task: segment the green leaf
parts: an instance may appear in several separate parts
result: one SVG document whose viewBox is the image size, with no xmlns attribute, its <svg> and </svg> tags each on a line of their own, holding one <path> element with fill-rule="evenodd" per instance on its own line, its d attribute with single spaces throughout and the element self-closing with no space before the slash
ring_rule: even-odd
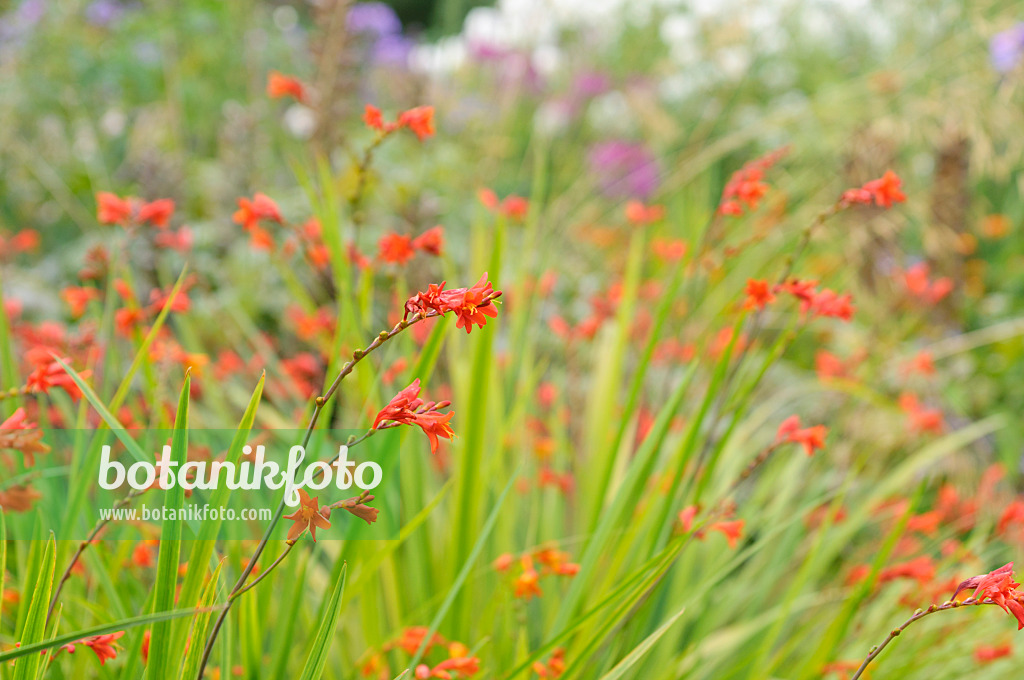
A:
<svg viewBox="0 0 1024 680">
<path fill-rule="evenodd" d="M 45 639 L 46 618 L 55 571 L 55 541 L 52 533 L 47 541 L 31 592 L 31 599 L 21 642 L 30 645 Z M 25 658 L 21 658 L 16 662 L 13 676 L 14 680 L 23 680 L 34 679 L 43 660 L 39 653 Z"/>
<path fill-rule="evenodd" d="M 180 517 L 167 517 L 162 523 L 156 578 L 154 586 L 154 612 L 170 611 L 174 607 L 183 523 Z M 162 680 L 172 676 L 172 668 L 177 667 L 176 660 L 181 658 L 181 648 L 172 648 L 172 625 L 170 621 L 154 622 L 152 629 L 148 673 L 149 680 Z M 191 378 L 187 372 L 179 398 L 171 444 L 171 460 L 177 463 L 176 469 L 180 469 L 187 458 L 189 394 Z M 184 504 L 184 489 L 181 485 L 175 484 L 165 491 L 164 509 L 179 510 Z"/>
<path fill-rule="evenodd" d="M 137 443 L 128 435 L 127 431 L 103 403 L 89 384 L 85 382 L 77 372 L 57 356 L 53 355 L 54 359 L 72 379 L 82 392 L 84 397 L 97 412 L 118 439 L 137 461 L 152 462 L 150 457 L 145 454 Z"/>
<path fill-rule="evenodd" d="M 685 607 L 674 615 L 644 640 L 606 674 L 600 680 L 617 680 L 623 677 L 627 671 L 643 657 L 684 613 Z"/>
<path fill-rule="evenodd" d="M 496 523 L 499 512 L 521 470 L 519 465 L 496 501 L 494 506 L 466 561 L 462 567 L 440 608 L 434 618 L 416 654 L 410 663 L 408 668 L 415 668 L 425 653 L 427 645 L 437 631 L 452 605 L 470 573 Z"/>
<path fill-rule="evenodd" d="M 328 653 L 335 631 L 340 612 L 347 571 L 347 564 L 345 564 L 340 572 L 339 577 L 320 623 L 320 627 L 314 640 L 299 680 L 319 680 L 326 666 Z"/>
<path fill-rule="evenodd" d="M 50 640 L 29 644 L 0 653 L 0 663 L 35 654 L 39 655 L 42 651 L 73 642 L 81 639 L 147 625 L 158 622 L 193 616 L 199 611 L 195 608 L 188 608 L 154 613 L 123 619 L 113 622 L 57 636 Z M 219 611 L 227 606 L 222 604 L 211 607 L 209 611 Z"/>
<path fill-rule="evenodd" d="M 195 616 L 191 638 L 195 642 L 187 650 L 182 672 L 179 676 L 180 680 L 191 680 L 198 677 L 199 667 L 205 648 L 203 643 L 206 639 L 209 627 L 211 614 L 210 608 L 216 599 L 217 588 L 224 561 L 221 560 L 212 575 L 203 593 L 199 603 L 200 609 L 205 610 Z"/>
<path fill-rule="evenodd" d="M 278 615 L 279 624 L 275 630 L 273 651 L 270 658 L 272 659 L 270 677 L 279 678 L 287 677 L 287 668 L 293 645 L 296 625 L 299 619 L 301 606 L 303 602 L 303 590 L 309 558 L 304 556 L 300 559 L 297 571 L 287 576 L 288 590 L 281 601 L 283 608 Z"/>
<path fill-rule="evenodd" d="M 6 528 L 2 506 L 0 506 L 0 603 L 4 602 L 3 597 L 5 576 L 7 539 L 6 538 Z"/>
<path fill-rule="evenodd" d="M 220 513 L 211 513 L 210 517 L 206 518 L 200 527 L 188 560 L 188 567 L 179 598 L 179 603 L 188 604 L 193 602 L 201 589 L 222 523 Z M 256 416 L 256 411 L 261 399 L 266 377 L 265 371 L 257 384 L 232 440 L 226 459 L 227 463 L 237 466 L 250 433 Z M 219 480 L 208 502 L 212 508 L 221 508 L 227 506 L 232 490 L 225 482 L 228 471 L 222 468 L 219 476 Z M 174 639 L 176 648 L 183 644 L 186 626 L 180 621 L 175 627 Z"/>
<path fill-rule="evenodd" d="M 110 411 L 117 411 L 123 403 L 129 392 L 132 380 L 144 360 L 148 358 L 150 347 L 158 335 L 171 309 L 172 305 L 184 282 L 188 267 L 186 263 L 157 316 L 140 346 L 133 360 L 110 402 Z"/>
</svg>

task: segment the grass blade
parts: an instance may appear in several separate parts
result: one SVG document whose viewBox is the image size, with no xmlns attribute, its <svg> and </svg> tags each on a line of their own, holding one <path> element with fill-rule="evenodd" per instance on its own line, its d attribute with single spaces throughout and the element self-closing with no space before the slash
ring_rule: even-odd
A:
<svg viewBox="0 0 1024 680">
<path fill-rule="evenodd" d="M 21 642 L 29 645 L 45 639 L 45 632 L 47 612 L 55 571 L 55 557 L 56 545 L 52 533 L 47 541 L 32 590 L 32 595 Z M 23 680 L 34 679 L 43 660 L 41 655 L 35 654 L 25 658 L 18 659 L 15 665 L 13 676 L 14 680 Z"/>
<path fill-rule="evenodd" d="M 180 517 L 174 516 L 163 521 L 162 525 L 156 577 L 154 588 L 154 612 L 170 611 L 174 605 L 183 523 Z M 151 635 L 151 651 L 148 667 L 148 680 L 162 680 L 172 676 L 171 668 L 176 666 L 173 660 L 181 658 L 182 650 L 172 648 L 172 623 L 168 621 L 158 621 L 153 624 Z M 171 460 L 177 463 L 178 470 L 187 458 L 189 393 L 191 382 L 191 375 L 187 373 L 180 393 L 171 444 Z M 165 508 L 178 509 L 183 506 L 185 489 L 180 485 L 175 484 L 165 492 Z"/>
<path fill-rule="evenodd" d="M 347 563 L 341 571 L 330 600 L 324 612 L 320 625 L 299 680 L 320 680 L 327 662 L 327 656 L 341 610 L 342 597 L 344 590 L 347 571 Z"/>
</svg>

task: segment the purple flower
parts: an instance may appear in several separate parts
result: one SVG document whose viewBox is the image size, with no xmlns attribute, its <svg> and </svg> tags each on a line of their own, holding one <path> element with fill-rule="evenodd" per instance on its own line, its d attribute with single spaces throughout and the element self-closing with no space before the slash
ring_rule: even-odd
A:
<svg viewBox="0 0 1024 680">
<path fill-rule="evenodd" d="M 611 87 L 610 79 L 604 74 L 597 72 L 584 72 L 577 75 L 572 85 L 572 92 L 574 97 L 583 100 L 592 98 L 608 91 Z"/>
<path fill-rule="evenodd" d="M 413 40 L 400 34 L 381 36 L 372 47 L 372 58 L 375 63 L 399 66 L 407 66 L 409 55 L 415 44 Z"/>
<path fill-rule="evenodd" d="M 95 0 L 86 7 L 85 12 L 85 17 L 88 22 L 94 25 L 104 27 L 112 24 L 119 20 L 124 13 L 124 9 L 119 3 L 114 0 Z"/>
<path fill-rule="evenodd" d="M 347 26 L 350 32 L 371 34 L 375 37 L 394 35 L 401 33 L 402 27 L 400 19 L 392 8 L 384 3 L 376 2 L 358 3 L 350 8 L 347 15 Z"/>
<path fill-rule="evenodd" d="M 622 199 L 628 198 L 646 201 L 657 191 L 660 181 L 660 169 L 656 159 L 643 145 L 622 141 L 608 141 L 592 146 L 588 158 L 591 173 L 595 176 L 603 194 L 609 198 Z"/>
<path fill-rule="evenodd" d="M 1009 29 L 993 36 L 990 41 L 990 56 L 993 66 L 999 73 L 1006 74 L 1013 70 L 1024 54 L 1024 21 Z"/>
</svg>

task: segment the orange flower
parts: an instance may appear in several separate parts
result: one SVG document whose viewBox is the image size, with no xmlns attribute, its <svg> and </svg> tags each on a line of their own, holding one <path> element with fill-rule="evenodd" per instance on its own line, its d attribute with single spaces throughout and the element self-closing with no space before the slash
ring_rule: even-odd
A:
<svg viewBox="0 0 1024 680">
<path fill-rule="evenodd" d="M 459 289 L 455 291 L 449 291 L 446 303 L 449 309 L 455 313 L 458 319 L 456 327 L 465 329 L 467 334 L 470 333 L 474 324 L 482 328 L 486 325 L 486 317 L 497 317 L 496 305 L 492 301 L 494 292 L 485 272 L 479 281 L 468 289 Z"/>
<path fill-rule="evenodd" d="M 657 205 L 645 206 L 641 201 L 628 201 L 625 207 L 625 215 L 628 221 L 637 226 L 641 226 L 653 223 L 659 221 L 665 217 L 665 210 L 663 206 Z"/>
<path fill-rule="evenodd" d="M 435 132 L 433 124 L 433 118 L 434 110 L 432 106 L 419 106 L 401 113 L 398 119 L 398 125 L 402 127 L 407 127 L 422 141 L 429 137 L 433 136 Z"/>
<path fill-rule="evenodd" d="M 539 584 L 539 573 L 531 566 L 524 569 L 523 573 L 514 580 L 513 588 L 515 597 L 528 600 L 535 596 L 539 597 L 543 594 Z"/>
<path fill-rule="evenodd" d="M 927 408 L 921 405 L 917 397 L 913 393 L 905 392 L 900 395 L 899 402 L 900 408 L 908 415 L 908 429 L 912 432 L 918 433 L 929 432 L 940 434 L 945 428 L 944 419 L 941 410 Z"/>
<path fill-rule="evenodd" d="M 906 197 L 900 189 L 901 179 L 891 170 L 887 170 L 883 177 L 865 183 L 862 187 L 848 190 L 844 192 L 840 200 L 843 204 L 868 204 L 874 201 L 878 207 L 889 208 L 895 203 L 905 202 Z"/>
<path fill-rule="evenodd" d="M 909 267 L 904 274 L 904 283 L 908 292 L 912 295 L 921 299 L 929 304 L 935 304 L 947 296 L 952 290 L 954 286 L 952 279 L 945 277 L 941 277 L 931 282 L 930 277 L 930 268 L 927 263 L 921 262 Z"/>
<path fill-rule="evenodd" d="M 174 201 L 170 199 L 160 199 L 141 206 L 136 217 L 137 221 L 141 223 L 148 222 L 160 229 L 167 228 L 170 217 L 173 215 L 175 207 Z"/>
<path fill-rule="evenodd" d="M 96 194 L 97 206 L 97 219 L 102 224 L 124 224 L 130 219 L 132 212 L 132 207 L 131 202 L 127 199 L 123 199 L 112 193 L 108 192 L 100 192 Z"/>
<path fill-rule="evenodd" d="M 683 259 L 687 253 L 688 245 L 686 241 L 682 240 L 671 240 L 656 238 L 651 242 L 651 249 L 655 256 L 667 262 L 676 262 Z"/>
<path fill-rule="evenodd" d="M 86 638 L 75 642 L 64 645 L 60 648 L 70 653 L 74 653 L 76 645 L 80 644 L 88 647 L 94 651 L 100 660 L 101 665 L 105 665 L 106 660 L 117 658 L 118 647 L 112 644 L 124 635 L 125 631 L 118 631 L 118 632 Z"/>
<path fill-rule="evenodd" d="M 1000 658 L 1013 655 L 1013 648 L 1011 643 L 1007 642 L 997 646 L 981 645 L 976 647 L 974 654 L 975 659 L 981 664 L 990 663 Z"/>
<path fill-rule="evenodd" d="M 427 315 L 430 311 L 442 315 L 453 311 L 458 318 L 457 327 L 464 328 L 469 334 L 475 324 L 482 328 L 486 323 L 487 317 L 496 317 L 497 313 L 494 300 L 501 295 L 501 291 L 494 291 L 485 273 L 473 287 L 443 291 L 445 283 L 430 285 L 427 291 L 419 293 L 408 300 L 405 305 L 405 319 L 411 314 Z"/>
<path fill-rule="evenodd" d="M 556 648 L 546 664 L 538 661 L 533 664 L 532 669 L 540 678 L 558 678 L 566 671 L 566 665 L 564 660 L 565 648 Z"/>
<path fill-rule="evenodd" d="M 762 280 L 748 279 L 746 287 L 746 291 L 747 297 L 743 305 L 745 309 L 762 309 L 776 299 L 772 291 L 771 285 L 766 281 Z"/>
<path fill-rule="evenodd" d="M 81 397 L 81 391 L 72 378 L 59 363 L 40 353 L 35 358 L 39 361 L 33 361 L 37 367 L 27 378 L 27 385 L 33 390 L 47 393 L 51 387 L 58 387 L 64 389 L 71 398 L 76 401 Z M 79 376 L 84 379 L 91 375 L 91 371 L 79 371 Z M 70 358 L 65 357 L 61 360 L 66 364 L 70 364 Z"/>
<path fill-rule="evenodd" d="M 1000 607 L 1006 612 L 1014 616 L 1018 623 L 1018 630 L 1024 629 L 1024 605 L 1019 601 L 1024 595 L 1018 594 L 1015 590 L 1020 584 L 1013 581 L 1013 561 L 987 574 L 976 576 L 960 583 L 950 600 L 954 600 L 962 590 L 975 589 L 972 598 L 979 603 L 989 600 Z"/>
<path fill-rule="evenodd" d="M 99 292 L 94 288 L 70 286 L 66 288 L 61 292 L 61 296 L 69 306 L 73 318 L 81 317 L 84 313 L 89 302 L 95 300 L 99 300 Z"/>
<path fill-rule="evenodd" d="M 507 571 L 515 561 L 515 557 L 510 553 L 503 553 L 492 564 L 493 568 L 498 571 Z"/>
<path fill-rule="evenodd" d="M 307 99 L 307 94 L 305 85 L 299 80 L 291 76 L 284 75 L 277 71 L 271 71 L 268 76 L 267 88 L 266 91 L 268 96 L 275 99 L 289 96 L 301 103 L 306 103 Z"/>
<path fill-rule="evenodd" d="M 500 201 L 497 196 L 492 190 L 486 188 L 482 188 L 477 191 L 478 198 L 483 205 L 489 210 L 502 215 L 510 219 L 522 220 L 528 214 L 529 208 L 529 202 L 527 199 L 517 195 L 510 195 Z"/>
<path fill-rule="evenodd" d="M 718 531 L 724 534 L 727 540 L 729 547 L 733 550 L 737 545 L 739 540 L 742 536 L 745 520 L 738 520 L 719 522 L 709 526 L 709 530 Z"/>
<path fill-rule="evenodd" d="M 403 264 L 410 260 L 416 254 L 411 239 L 408 235 L 402 235 L 395 233 L 390 233 L 383 236 L 378 242 L 379 254 L 379 258 L 385 262 L 397 264 Z"/>
<path fill-rule="evenodd" d="M 448 402 L 425 402 L 419 398 L 420 382 L 417 378 L 409 386 L 398 393 L 377 415 L 372 428 L 377 430 L 383 423 L 392 422 L 418 426 L 428 437 L 432 454 L 436 454 L 440 438 L 451 439 L 455 434 L 449 423 L 455 412 L 441 413 L 436 409 L 448 406 Z"/>
<path fill-rule="evenodd" d="M 441 256 L 444 245 L 444 228 L 441 226 L 435 226 L 414 239 L 411 244 L 412 248 L 423 251 L 435 256 Z"/>
<path fill-rule="evenodd" d="M 387 129 L 387 125 L 384 120 L 380 109 L 370 104 L 366 104 L 363 117 L 363 121 L 369 128 L 380 131 L 384 131 Z"/>
<path fill-rule="evenodd" d="M 434 135 L 435 131 L 433 121 L 434 110 L 432 106 L 421 106 L 402 112 L 395 122 L 385 121 L 381 112 L 377 107 L 366 103 L 364 111 L 363 122 L 370 128 L 386 135 L 400 128 L 408 128 L 422 141 Z"/>
<path fill-rule="evenodd" d="M 23 485 L 15 485 L 0 491 L 0 505 L 5 511 L 18 512 L 28 512 L 36 501 L 43 497 L 40 493 L 31 487 Z"/>
<path fill-rule="evenodd" d="M 789 442 L 801 444 L 809 457 L 817 450 L 824 447 L 824 440 L 827 435 L 827 427 L 823 425 L 818 425 L 802 429 L 799 417 L 795 415 L 788 417 L 780 426 L 777 433 L 776 442 Z"/>
<path fill-rule="evenodd" d="M 256 193 L 251 200 L 243 197 L 238 199 L 239 209 L 233 214 L 233 221 L 242 225 L 244 229 L 250 230 L 257 226 L 261 220 L 269 220 L 281 223 L 283 219 L 275 202 L 263 193 Z"/>
<path fill-rule="evenodd" d="M 343 509 L 349 512 L 355 516 L 371 524 L 377 521 L 379 510 L 365 504 L 374 500 L 374 495 L 367 495 L 350 498 L 319 509 L 324 518 L 329 518 L 332 509 Z"/>
<path fill-rule="evenodd" d="M 744 213 L 745 209 L 756 210 L 761 198 L 766 194 L 769 187 L 762 181 L 765 171 L 774 165 L 788 151 L 784 148 L 771 152 L 746 164 L 732 175 L 724 189 L 718 211 L 720 215 L 740 216 Z"/>
<path fill-rule="evenodd" d="M 318 498 L 309 496 L 304 489 L 299 489 L 300 506 L 293 514 L 282 517 L 284 519 L 293 520 L 294 524 L 289 530 L 286 541 L 293 544 L 307 529 L 316 542 L 316 528 L 328 529 L 332 524 L 321 514 L 318 503 Z"/>
</svg>

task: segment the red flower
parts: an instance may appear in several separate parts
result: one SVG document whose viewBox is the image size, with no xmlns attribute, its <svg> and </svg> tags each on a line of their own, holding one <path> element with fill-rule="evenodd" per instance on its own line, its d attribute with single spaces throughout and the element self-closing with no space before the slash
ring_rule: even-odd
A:
<svg viewBox="0 0 1024 680">
<path fill-rule="evenodd" d="M 132 212 L 132 207 L 131 202 L 127 199 L 123 199 L 112 193 L 108 192 L 100 192 L 96 194 L 97 206 L 97 218 L 100 223 L 105 224 L 124 224 L 130 219 Z"/>
<path fill-rule="evenodd" d="M 979 603 L 990 600 L 1015 617 L 1018 623 L 1018 630 L 1024 629 L 1024 607 L 1019 600 L 1023 597 L 1014 590 L 1021 584 L 1013 581 L 1013 561 L 1003 566 L 987 574 L 976 576 L 960 583 L 950 600 L 954 600 L 961 591 L 974 588 L 972 598 Z"/>
<path fill-rule="evenodd" d="M 182 226 L 178 231 L 163 231 L 155 235 L 154 240 L 154 244 L 158 247 L 172 249 L 184 253 L 189 251 L 192 247 L 194 240 L 193 234 L 191 230 L 188 226 Z"/>
<path fill-rule="evenodd" d="M 301 81 L 291 76 L 284 75 L 277 71 L 271 71 L 268 76 L 267 89 L 266 88 L 267 95 L 271 98 L 281 98 L 289 96 L 292 97 L 301 103 L 306 103 L 307 99 L 307 95 L 306 88 Z"/>
<path fill-rule="evenodd" d="M 749 162 L 733 174 L 724 189 L 718 210 L 718 214 L 737 216 L 744 214 L 744 206 L 750 210 L 755 210 L 768 189 L 768 185 L 761 181 L 766 170 L 775 164 L 788 151 L 783 148 L 771 152 L 762 157 Z"/>
<path fill-rule="evenodd" d="M 906 197 L 900 189 L 901 179 L 890 169 L 880 178 L 867 182 L 861 187 L 848 190 L 843 193 L 840 202 L 846 204 L 869 204 L 873 201 L 880 207 L 889 208 L 895 203 L 905 202 Z"/>
<path fill-rule="evenodd" d="M 1013 651 L 1012 644 L 1008 642 L 997 646 L 980 645 L 975 649 L 974 656 L 979 663 L 990 663 L 998 659 L 1012 655 Z"/>
<path fill-rule="evenodd" d="M 148 222 L 159 229 L 163 229 L 167 227 L 170 217 L 173 215 L 175 207 L 174 201 L 170 199 L 160 199 L 140 206 L 136 218 L 138 222 L 143 223 Z"/>
<path fill-rule="evenodd" d="M 655 256 L 667 262 L 677 262 L 685 257 L 688 247 L 687 242 L 679 239 L 675 240 L 671 240 L 656 238 L 651 242 L 651 248 Z"/>
<path fill-rule="evenodd" d="M 405 319 L 411 314 L 426 315 L 431 312 L 442 315 L 453 311 L 458 318 L 457 327 L 464 328 L 468 334 L 475 324 L 482 328 L 486 323 L 487 317 L 497 317 L 496 306 L 494 300 L 501 295 L 501 291 L 494 291 L 485 273 L 473 287 L 443 291 L 445 281 L 440 284 L 430 284 L 427 291 L 419 293 L 408 300 L 405 305 Z"/>
<path fill-rule="evenodd" d="M 663 219 L 665 215 L 665 210 L 663 206 L 657 205 L 645 206 L 641 201 L 628 201 L 625 208 L 625 215 L 628 221 L 638 226 L 646 225 Z"/>
<path fill-rule="evenodd" d="M 65 650 L 69 653 L 74 653 L 75 649 L 75 645 L 80 644 L 88 647 L 94 651 L 100 660 L 101 665 L 105 665 L 106 660 L 113 659 L 117 657 L 118 648 L 112 643 L 120 638 L 124 635 L 125 631 L 119 631 L 114 633 L 96 636 L 79 640 L 75 642 L 64 645 L 60 648 Z"/>
<path fill-rule="evenodd" d="M 799 417 L 794 415 L 785 420 L 778 429 L 776 442 L 790 442 L 799 444 L 803 446 L 808 456 L 812 456 L 815 451 L 824 447 L 824 441 L 828 431 L 826 426 L 818 425 L 802 429 Z"/>
<path fill-rule="evenodd" d="M 906 392 L 900 395 L 899 402 L 900 408 L 908 415 L 908 428 L 913 432 L 932 432 L 938 434 L 944 430 L 944 419 L 941 410 L 927 408 L 921 405 L 917 397 L 912 393 Z"/>
<path fill-rule="evenodd" d="M 417 378 L 409 386 L 398 393 L 377 415 L 372 427 L 377 430 L 385 421 L 418 426 L 428 436 L 432 454 L 436 454 L 439 444 L 439 437 L 450 440 L 455 434 L 449 423 L 454 413 L 441 413 L 436 409 L 448 406 L 448 402 L 425 402 L 419 398 L 420 382 Z"/>
<path fill-rule="evenodd" d="M 494 292 L 485 272 L 479 281 L 470 288 L 466 289 L 458 289 L 447 293 L 446 304 L 449 310 L 454 312 L 458 318 L 456 327 L 465 329 L 468 335 L 474 324 L 482 328 L 486 325 L 486 317 L 497 317 L 496 306 L 492 301 Z"/>
<path fill-rule="evenodd" d="M 421 250 L 435 256 L 441 256 L 444 245 L 444 228 L 441 226 L 435 226 L 414 239 L 411 244 L 412 248 Z"/>
<path fill-rule="evenodd" d="M 89 302 L 100 298 L 99 293 L 95 288 L 81 287 L 67 287 L 61 292 L 61 296 L 70 307 L 72 317 L 77 318 L 83 315 Z"/>
<path fill-rule="evenodd" d="M 29 422 L 24 407 L 19 407 L 14 413 L 0 424 L 0 450 L 14 450 L 22 453 L 26 467 L 34 467 L 35 455 L 45 453 L 50 450 L 49 446 L 42 443 L 43 432 L 37 428 L 36 423 Z"/>
<path fill-rule="evenodd" d="M 379 258 L 385 262 L 399 264 L 403 264 L 411 259 L 415 255 L 415 251 L 413 247 L 411 237 L 394 233 L 390 233 L 383 236 L 378 242 L 379 252 Z"/>
<path fill-rule="evenodd" d="M 386 125 L 381 112 L 378 108 L 370 104 L 366 104 L 363 119 L 365 123 L 369 128 L 380 131 L 385 131 Z"/>
<path fill-rule="evenodd" d="M 386 135 L 400 128 L 408 128 L 422 141 L 435 134 L 433 119 L 434 109 L 430 106 L 421 106 L 402 112 L 394 123 L 385 121 L 381 112 L 377 107 L 366 103 L 363 117 L 363 121 L 370 128 L 376 130 Z"/>
<path fill-rule="evenodd" d="M 940 301 L 952 291 L 954 284 L 951 278 L 942 277 L 930 282 L 930 268 L 927 263 L 921 262 L 909 267 L 904 274 L 904 284 L 910 294 L 921 299 L 930 304 L 935 304 Z"/>
<path fill-rule="evenodd" d="M 746 291 L 747 297 L 743 305 L 745 309 L 764 309 L 766 305 L 772 303 L 776 299 L 772 291 L 771 285 L 766 281 L 762 280 L 748 279 L 746 287 Z"/>
<path fill-rule="evenodd" d="M 419 106 L 401 113 L 398 119 L 398 125 L 401 127 L 407 127 L 422 141 L 429 137 L 433 136 L 435 132 L 433 124 L 433 118 L 434 110 L 432 106 Z"/>
<path fill-rule="evenodd" d="M 30 389 L 48 394 L 50 388 L 59 387 L 65 390 L 72 399 L 77 401 L 81 396 L 80 389 L 71 377 L 56 360 L 44 360 L 36 364 L 36 368 L 28 377 L 26 382 Z M 78 373 L 83 379 L 91 376 L 91 371 L 82 371 Z M 70 358 L 65 357 L 61 360 L 66 364 L 70 364 Z M 41 352 L 38 358 L 42 359 Z"/>
<path fill-rule="evenodd" d="M 262 220 L 269 220 L 281 223 L 283 219 L 275 202 L 263 193 L 256 193 L 251 200 L 243 197 L 238 199 L 239 209 L 233 214 L 233 221 L 242 225 L 244 229 L 250 230 L 257 226 L 258 222 Z"/>
<path fill-rule="evenodd" d="M 746 521 L 742 520 L 738 520 L 719 522 L 709 526 L 709 530 L 719 531 L 725 535 L 729 546 L 733 550 L 737 545 L 739 540 L 742 536 L 742 532 Z"/>
<path fill-rule="evenodd" d="M 502 215 L 510 219 L 522 220 L 528 214 L 529 208 L 529 201 L 521 196 L 515 195 L 509 195 L 504 200 L 499 200 L 496 194 L 490 189 L 482 188 L 477 191 L 479 201 L 489 210 Z"/>
</svg>

